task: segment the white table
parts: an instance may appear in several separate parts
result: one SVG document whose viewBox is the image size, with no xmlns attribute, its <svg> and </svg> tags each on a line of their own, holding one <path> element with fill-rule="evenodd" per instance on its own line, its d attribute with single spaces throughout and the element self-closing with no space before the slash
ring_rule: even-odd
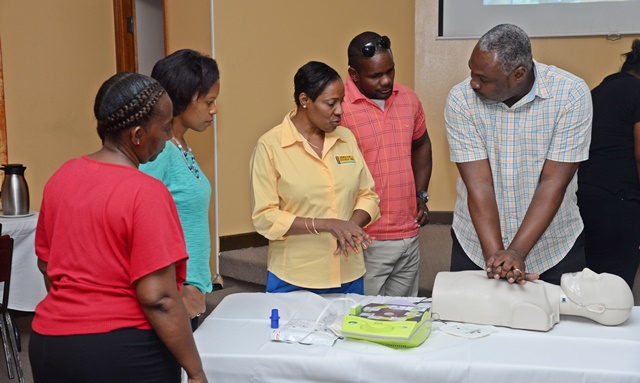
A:
<svg viewBox="0 0 640 383">
<path fill-rule="evenodd" d="M 497 331 L 484 338 L 471 340 L 449 335 L 437 329 L 443 324 L 435 322 L 430 336 L 421 346 L 411 349 L 394 349 L 373 343 L 348 339 L 339 341 L 333 346 L 289 344 L 270 341 L 270 316 L 272 307 L 279 309 L 281 325 L 292 319 L 314 320 L 329 301 L 341 295 L 321 296 L 302 291 L 285 294 L 241 293 L 227 296 L 194 334 L 209 381 L 224 382 L 454 382 L 480 383 L 521 382 L 603 383 L 640 382 L 640 307 L 634 307 L 631 318 L 621 326 L 607 327 L 583 318 L 562 316 L 560 323 L 547 333 L 487 326 Z M 363 303 L 382 302 L 392 298 L 360 296 L 349 293 L 348 297 Z"/>
<path fill-rule="evenodd" d="M 37 259 L 35 253 L 35 231 L 39 213 L 35 212 L 31 217 L 12 218 L 0 217 L 0 223 L 2 223 L 2 234 L 9 234 L 14 240 L 14 244 L 10 292 L 9 299 L 9 308 L 14 310 L 25 311 L 34 311 L 37 304 L 45 297 L 46 293 L 43 277 L 37 267 Z M 0 302 L 2 298 L 0 293 Z"/>
</svg>

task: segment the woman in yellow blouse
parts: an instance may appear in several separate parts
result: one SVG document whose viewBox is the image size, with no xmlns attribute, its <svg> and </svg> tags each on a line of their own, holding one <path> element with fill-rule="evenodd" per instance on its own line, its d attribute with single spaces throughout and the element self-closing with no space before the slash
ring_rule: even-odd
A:
<svg viewBox="0 0 640 383">
<path fill-rule="evenodd" d="M 340 125 L 344 92 L 343 82 L 336 71 L 323 63 L 312 61 L 301 67 L 294 78 L 296 109 L 288 113 L 281 124 L 271 129 L 259 139 L 251 160 L 252 219 L 256 230 L 269 240 L 267 292 L 283 292 L 304 289 L 319 293 L 363 293 L 363 277 L 365 269 L 362 249 L 374 240 L 361 229 L 379 217 L 379 199 L 374 189 L 374 182 L 352 133 Z"/>
</svg>

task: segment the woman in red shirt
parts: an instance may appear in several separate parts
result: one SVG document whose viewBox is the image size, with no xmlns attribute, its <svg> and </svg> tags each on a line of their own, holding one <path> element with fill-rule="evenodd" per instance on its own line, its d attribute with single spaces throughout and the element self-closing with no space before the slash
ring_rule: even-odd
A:
<svg viewBox="0 0 640 383">
<path fill-rule="evenodd" d="M 102 148 L 96 152 L 67 162 L 52 176 L 45 186 L 36 234 L 38 265 L 44 276 L 48 294 L 36 309 L 29 349 L 34 381 L 40 382 L 180 382 L 180 367 L 184 368 L 191 382 L 207 382 L 191 332 L 188 315 L 177 291 L 185 279 L 186 248 L 177 212 L 170 193 L 162 183 L 138 170 L 139 164 L 154 160 L 162 150 L 171 127 L 172 111 L 171 101 L 159 83 L 149 77 L 132 73 L 119 73 L 107 80 L 97 93 L 94 108 Z"/>
</svg>

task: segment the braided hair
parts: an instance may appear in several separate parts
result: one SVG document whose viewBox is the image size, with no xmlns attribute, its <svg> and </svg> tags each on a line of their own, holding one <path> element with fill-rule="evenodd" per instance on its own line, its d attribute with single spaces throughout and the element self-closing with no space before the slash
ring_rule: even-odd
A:
<svg viewBox="0 0 640 383">
<path fill-rule="evenodd" d="M 96 96 L 94 107 L 94 113 L 97 120 L 97 132 L 104 144 L 105 137 L 115 137 L 124 130 L 144 124 L 154 115 L 156 110 L 155 106 L 159 98 L 165 91 L 157 81 L 147 76 L 135 73 L 122 72 L 113 76 L 103 83 Z"/>
<path fill-rule="evenodd" d="M 632 50 L 622 55 L 626 57 L 626 59 L 621 69 L 621 72 L 634 72 L 640 75 L 640 39 L 635 39 L 632 44 Z"/>
</svg>

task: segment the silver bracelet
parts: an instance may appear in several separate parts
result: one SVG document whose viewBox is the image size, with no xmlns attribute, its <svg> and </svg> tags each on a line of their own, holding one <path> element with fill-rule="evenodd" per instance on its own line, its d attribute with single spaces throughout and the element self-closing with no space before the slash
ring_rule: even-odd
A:
<svg viewBox="0 0 640 383">
<path fill-rule="evenodd" d="M 313 217 L 312 220 L 312 224 L 313 230 L 315 234 L 315 235 L 319 235 L 320 233 L 316 230 L 315 225 L 315 217 Z"/>
<path fill-rule="evenodd" d="M 307 224 L 307 221 L 308 217 L 305 217 L 304 219 L 304 223 L 307 230 L 308 230 L 309 234 L 313 234 L 313 233 L 309 228 Z"/>
</svg>

